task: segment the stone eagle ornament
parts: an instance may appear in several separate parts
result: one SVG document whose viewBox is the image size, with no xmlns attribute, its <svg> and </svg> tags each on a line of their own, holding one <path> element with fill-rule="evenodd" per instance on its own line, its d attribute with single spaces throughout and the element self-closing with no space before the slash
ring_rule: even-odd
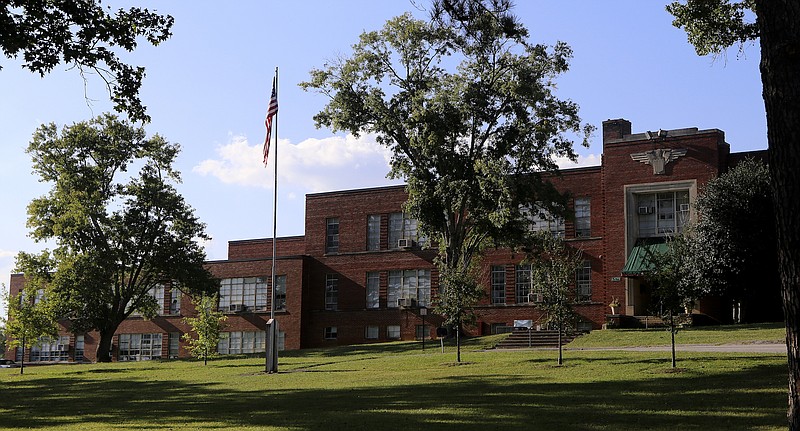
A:
<svg viewBox="0 0 800 431">
<path fill-rule="evenodd" d="M 660 175 L 665 173 L 665 165 L 687 154 L 687 149 L 656 149 L 640 153 L 634 153 L 630 155 L 633 160 L 653 166 L 653 175 Z"/>
</svg>

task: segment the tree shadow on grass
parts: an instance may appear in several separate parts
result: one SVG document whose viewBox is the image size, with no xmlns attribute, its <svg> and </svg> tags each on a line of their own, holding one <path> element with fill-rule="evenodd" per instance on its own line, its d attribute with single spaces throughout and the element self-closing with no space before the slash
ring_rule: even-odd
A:
<svg viewBox="0 0 800 431">
<path fill-rule="evenodd" d="M 740 358 L 724 358 L 736 371 L 711 374 L 653 374 L 637 378 L 562 384 L 551 379 L 502 374 L 502 369 L 492 374 L 453 375 L 417 384 L 389 381 L 378 387 L 300 388 L 255 390 L 235 389 L 220 383 L 199 384 L 176 380 L 97 380 L 91 374 L 8 380 L 0 395 L 1 428 L 53 429 L 71 425 L 77 429 L 89 425 L 119 429 L 202 429 L 231 428 L 314 430 L 440 430 L 457 428 L 462 431 L 553 429 L 558 430 L 598 430 L 643 429 L 652 430 L 703 429 L 759 430 L 781 428 L 785 421 L 784 364 L 753 364 L 747 367 L 736 366 Z M 618 361 L 624 358 L 613 356 L 605 360 Z M 263 379 L 269 377 L 254 375 L 246 378 Z"/>
</svg>

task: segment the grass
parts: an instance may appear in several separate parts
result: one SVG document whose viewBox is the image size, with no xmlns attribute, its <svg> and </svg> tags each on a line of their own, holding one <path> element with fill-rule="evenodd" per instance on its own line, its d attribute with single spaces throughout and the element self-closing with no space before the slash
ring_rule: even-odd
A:
<svg viewBox="0 0 800 431">
<path fill-rule="evenodd" d="M 450 430 L 470 431 L 527 429 L 590 430 L 642 429 L 653 430 L 698 429 L 785 430 L 786 359 L 783 355 L 687 353 L 679 355 L 679 369 L 673 371 L 663 353 L 608 351 L 566 351 L 564 366 L 555 366 L 555 351 L 482 351 L 497 340 L 485 337 L 466 341 L 460 366 L 455 363 L 451 345 L 443 355 L 435 343 L 423 353 L 418 343 L 396 343 L 283 353 L 280 359 L 280 373 L 263 375 L 264 359 L 216 359 L 204 367 L 201 362 L 185 361 L 43 366 L 29 367 L 21 377 L 16 370 L 0 369 L 0 429 L 126 430 L 213 430 L 218 429 L 255 430 Z"/>
<path fill-rule="evenodd" d="M 783 323 L 769 323 L 765 324 L 737 325 L 694 327 L 682 329 L 676 334 L 676 344 L 739 344 L 762 343 L 785 343 L 785 327 Z M 670 345 L 670 335 L 668 330 L 664 328 L 644 329 L 620 329 L 597 331 L 593 331 L 589 334 L 578 338 L 568 345 L 570 347 L 580 348 L 609 347 L 642 347 L 666 345 Z"/>
</svg>

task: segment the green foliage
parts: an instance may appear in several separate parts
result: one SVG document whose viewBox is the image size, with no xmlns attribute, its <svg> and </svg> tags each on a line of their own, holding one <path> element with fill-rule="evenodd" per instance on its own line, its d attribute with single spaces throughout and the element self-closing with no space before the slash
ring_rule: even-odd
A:
<svg viewBox="0 0 800 431">
<path fill-rule="evenodd" d="M 40 338 L 53 338 L 57 336 L 59 328 L 56 303 L 48 298 L 46 287 L 35 283 L 26 284 L 25 289 L 15 296 L 9 296 L 4 292 L 5 300 L 8 307 L 8 316 L 3 333 L 4 348 L 12 349 L 19 346 L 26 349 L 36 344 Z"/>
<path fill-rule="evenodd" d="M 310 80 L 300 84 L 303 89 L 316 91 L 331 98 L 325 108 L 314 117 L 317 125 L 356 134 L 375 133 L 377 142 L 392 150 L 390 177 L 406 179 L 409 196 L 405 209 L 420 221 L 420 228 L 440 246 L 440 281 L 446 298 L 442 310 L 448 319 L 459 321 L 467 314 L 469 301 L 478 299 L 476 282 L 471 277 L 472 262 L 488 244 L 517 246 L 525 243 L 529 225 L 524 209 L 538 206 L 558 215 L 566 212 L 566 201 L 541 174 L 558 171 L 554 158 L 560 156 L 576 159 L 569 134 L 583 134 L 585 144 L 592 127 L 581 125 L 577 104 L 555 97 L 555 78 L 566 71 L 573 51 L 563 42 L 550 47 L 527 42 L 527 31 L 521 25 L 509 26 L 514 21 L 507 2 L 481 2 L 479 6 L 450 15 L 455 9 L 446 9 L 428 23 L 406 14 L 389 20 L 380 31 L 363 32 L 350 57 L 341 57 L 311 72 Z"/>
<path fill-rule="evenodd" d="M 649 249 L 645 258 L 650 269 L 643 273 L 643 277 L 650 286 L 653 299 L 654 308 L 653 312 L 665 318 L 670 318 L 681 313 L 686 306 L 691 306 L 701 293 L 698 289 L 691 239 L 686 235 L 678 235 L 667 238 L 666 248 L 661 252 L 656 252 Z"/>
<path fill-rule="evenodd" d="M 759 29 L 753 19 L 752 23 L 747 19 L 754 17 L 755 0 L 736 1 L 724 0 L 689 0 L 684 4 L 676 1 L 671 3 L 666 7 L 667 11 L 675 17 L 673 25 L 679 28 L 684 28 L 688 37 L 688 42 L 694 46 L 698 55 L 719 54 L 729 47 L 738 44 L 741 50 L 746 42 L 751 41 L 759 37 Z"/>
<path fill-rule="evenodd" d="M 194 333 L 194 337 L 191 333 L 185 333 L 182 338 L 189 344 L 188 348 L 193 357 L 199 358 L 203 358 L 205 362 L 209 356 L 215 356 L 220 338 L 221 332 L 224 327 L 224 323 L 227 318 L 222 312 L 217 311 L 218 301 L 218 294 L 212 295 L 201 295 L 192 299 L 196 317 L 187 317 L 183 319 L 184 323 L 190 326 Z"/>
<path fill-rule="evenodd" d="M 700 217 L 693 231 L 692 248 L 698 262 L 699 276 L 707 292 L 718 295 L 725 295 L 737 302 L 750 302 L 772 300 L 772 313 L 776 310 L 780 300 L 779 289 L 776 229 L 768 168 L 764 163 L 753 159 L 745 159 L 727 172 L 712 180 L 707 184 L 698 198 L 696 207 Z"/>
<path fill-rule="evenodd" d="M 583 259 L 582 252 L 567 245 L 563 239 L 555 236 L 549 232 L 540 232 L 536 236 L 532 249 L 528 254 L 528 260 L 531 266 L 532 291 L 542 294 L 542 301 L 536 305 L 545 312 L 545 323 L 562 329 L 572 329 L 572 324 L 579 317 L 572 308 L 575 303 L 576 295 L 575 286 L 576 272 L 582 265 Z"/>
<path fill-rule="evenodd" d="M 73 332 L 100 331 L 99 356 L 105 359 L 115 328 L 135 310 L 150 318 L 156 313 L 155 300 L 148 292 L 158 284 L 171 283 L 188 292 L 214 292 L 218 286 L 204 266 L 205 254 L 197 240 L 207 239 L 204 226 L 172 185 L 180 181 L 179 173 L 171 168 L 180 146 L 168 142 L 158 135 L 147 139 L 144 130 L 107 114 L 87 122 L 76 123 L 59 131 L 54 124 L 44 125 L 37 130 L 27 151 L 32 156 L 34 172 L 52 186 L 47 194 L 32 201 L 28 207 L 30 235 L 37 241 L 55 240 L 57 248 L 38 254 L 19 253 L 17 260 L 18 270 L 25 274 L 27 283 L 32 280 L 48 286 L 48 296 L 70 320 Z M 129 171 L 138 167 L 138 174 Z"/>
<path fill-rule="evenodd" d="M 36 0 L 7 0 L 0 9 L 0 47 L 7 58 L 15 58 L 21 55 L 23 59 L 23 67 L 43 76 L 59 64 L 64 63 L 78 69 L 82 75 L 91 72 L 95 73 L 103 79 L 117 111 L 126 112 L 132 120 L 146 122 L 150 119 L 138 96 L 145 73 L 144 68 L 128 65 L 115 53 L 116 47 L 131 52 L 138 46 L 137 38 L 142 37 L 155 46 L 169 38 L 174 19 L 168 15 L 159 15 L 146 9 L 134 7 L 127 10 L 119 9 L 113 14 L 103 8 L 99 0 L 86 0 L 79 2 L 56 2 Z"/>
</svg>

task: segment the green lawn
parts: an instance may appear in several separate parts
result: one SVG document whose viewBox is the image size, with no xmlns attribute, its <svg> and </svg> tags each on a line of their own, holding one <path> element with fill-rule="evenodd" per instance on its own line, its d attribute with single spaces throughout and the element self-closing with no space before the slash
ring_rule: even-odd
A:
<svg viewBox="0 0 800 431">
<path fill-rule="evenodd" d="M 783 323 L 767 323 L 769 324 L 735 325 L 694 327 L 679 330 L 676 336 L 676 344 L 738 344 L 761 343 L 785 343 L 785 327 Z M 568 345 L 570 347 L 580 348 L 597 347 L 638 347 L 670 345 L 670 332 L 663 328 L 645 329 L 621 329 L 593 331 L 589 334 L 578 338 Z"/>
<path fill-rule="evenodd" d="M 478 351 L 495 340 L 483 338 L 468 341 L 459 366 L 450 345 L 444 355 L 435 343 L 422 353 L 419 343 L 400 343 L 284 353 L 281 357 L 279 374 L 263 375 L 264 359 L 228 359 L 211 361 L 207 367 L 196 361 L 151 362 L 27 367 L 23 376 L 13 369 L 0 369 L 0 429 L 120 430 L 125 429 L 165 430 L 262 429 L 301 430 L 483 430 L 675 430 L 679 429 L 732 430 L 785 430 L 786 394 L 786 361 L 783 355 L 680 353 L 678 370 L 671 370 L 665 354 L 612 351 L 566 351 L 564 366 L 555 366 L 555 351 Z"/>
</svg>

